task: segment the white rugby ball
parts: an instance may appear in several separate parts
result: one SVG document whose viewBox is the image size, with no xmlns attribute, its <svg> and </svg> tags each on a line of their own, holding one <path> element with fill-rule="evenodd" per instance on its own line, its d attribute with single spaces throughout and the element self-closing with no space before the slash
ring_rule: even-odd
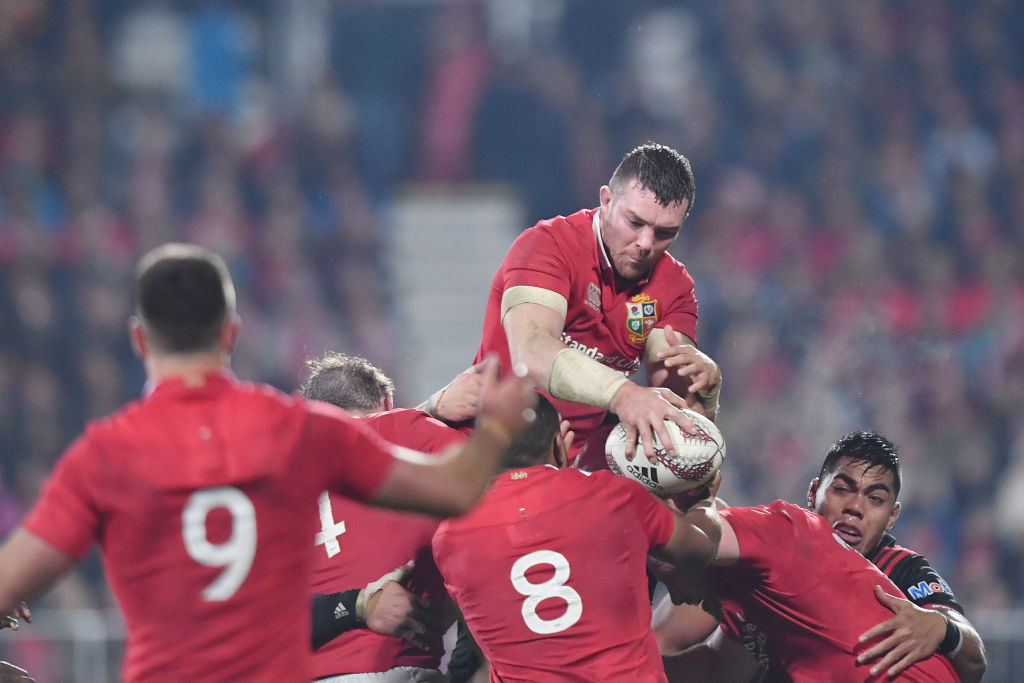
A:
<svg viewBox="0 0 1024 683">
<path fill-rule="evenodd" d="M 638 440 L 635 456 L 631 462 L 625 459 L 626 441 L 626 429 L 620 422 L 611 432 L 606 441 L 606 460 L 610 470 L 638 481 L 656 495 L 665 496 L 698 488 L 710 481 L 723 463 L 726 451 L 725 441 L 720 431 L 712 421 L 695 411 L 683 409 L 684 414 L 697 426 L 698 433 L 692 435 L 682 431 L 676 423 L 666 420 L 665 427 L 671 437 L 676 454 L 670 457 L 655 434 L 654 448 L 658 463 L 653 465 L 645 456 L 642 443 Z"/>
</svg>

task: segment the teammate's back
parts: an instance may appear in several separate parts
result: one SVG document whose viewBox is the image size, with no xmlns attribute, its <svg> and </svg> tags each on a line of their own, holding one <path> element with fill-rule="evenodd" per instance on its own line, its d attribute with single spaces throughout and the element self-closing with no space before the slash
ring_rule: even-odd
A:
<svg viewBox="0 0 1024 683">
<path fill-rule="evenodd" d="M 672 532 L 672 515 L 640 485 L 603 471 L 589 475 L 576 470 L 537 466 L 508 471 L 496 477 L 487 493 L 469 514 L 443 522 L 434 538 L 434 554 L 450 591 L 492 667 L 492 681 L 665 681 L 661 660 L 651 628 L 651 611 L 645 574 L 646 555 L 651 547 L 665 544 Z"/>
<path fill-rule="evenodd" d="M 364 499 L 375 491 L 389 464 L 374 457 L 315 457 L 329 443 L 330 452 L 360 454 L 377 451 L 364 431 L 340 428 L 355 421 L 340 410 L 238 382 L 223 374 L 210 374 L 201 385 L 188 386 L 174 379 L 160 383 L 149 396 L 107 419 L 92 424 L 63 457 L 24 527 L 72 556 L 82 557 L 94 541 L 99 544 L 110 584 L 124 612 L 128 635 L 124 674 L 128 680 L 185 679 L 287 680 L 304 671 L 308 657 L 308 590 L 299 577 L 309 575 L 309 543 L 315 532 L 315 516 L 309 503 L 325 485 Z"/>
</svg>

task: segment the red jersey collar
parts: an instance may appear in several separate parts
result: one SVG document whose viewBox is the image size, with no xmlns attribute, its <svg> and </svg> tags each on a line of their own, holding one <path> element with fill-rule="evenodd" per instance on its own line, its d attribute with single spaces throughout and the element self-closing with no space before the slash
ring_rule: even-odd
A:
<svg viewBox="0 0 1024 683">
<path fill-rule="evenodd" d="M 189 376 L 187 381 L 185 376 L 171 376 L 155 382 L 147 380 L 143 392 L 143 397 L 150 398 L 156 395 L 163 396 L 173 396 L 199 389 L 212 389 L 235 383 L 237 379 L 229 369 L 222 369 L 203 373 L 199 376 Z"/>
<path fill-rule="evenodd" d="M 549 464 L 545 464 L 513 469 L 500 473 L 493 478 L 491 484 L 491 488 L 499 488 L 515 484 L 517 482 L 529 478 L 532 474 L 535 478 L 539 475 L 543 476 L 547 474 L 542 471 L 547 470 L 558 471 L 558 468 Z"/>
<path fill-rule="evenodd" d="M 600 231 L 600 219 L 601 207 L 597 207 L 594 211 L 592 222 L 592 226 L 598 254 L 601 271 L 610 275 L 608 281 L 614 283 L 615 289 L 620 289 L 618 285 L 622 284 L 626 285 L 622 289 L 630 289 L 634 287 L 642 287 L 648 283 L 655 267 L 657 263 L 651 268 L 647 276 L 634 282 L 625 282 L 615 271 L 602 239 Z"/>
</svg>

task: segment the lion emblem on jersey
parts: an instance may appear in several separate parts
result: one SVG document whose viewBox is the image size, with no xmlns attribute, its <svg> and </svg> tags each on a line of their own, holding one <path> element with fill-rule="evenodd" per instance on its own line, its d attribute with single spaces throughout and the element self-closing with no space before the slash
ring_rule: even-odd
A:
<svg viewBox="0 0 1024 683">
<path fill-rule="evenodd" d="M 630 298 L 625 304 L 627 313 L 626 322 L 629 333 L 629 341 L 633 343 L 643 343 L 653 328 L 657 320 L 657 300 L 652 300 L 647 294 L 643 293 Z"/>
</svg>

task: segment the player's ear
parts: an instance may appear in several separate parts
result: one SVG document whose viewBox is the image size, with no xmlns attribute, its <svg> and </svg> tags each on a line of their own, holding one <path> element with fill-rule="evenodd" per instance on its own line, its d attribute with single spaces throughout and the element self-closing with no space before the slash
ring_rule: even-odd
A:
<svg viewBox="0 0 1024 683">
<path fill-rule="evenodd" d="M 394 409 L 394 399 L 392 394 L 388 393 L 383 397 L 382 402 L 382 411 L 390 411 Z"/>
<path fill-rule="evenodd" d="M 550 460 L 553 465 L 560 469 L 567 467 L 568 463 L 568 457 L 565 444 L 560 433 L 556 433 L 552 439 Z"/>
<path fill-rule="evenodd" d="M 819 478 L 812 479 L 809 485 L 807 496 L 807 503 L 809 508 L 813 509 L 817 506 L 815 501 L 820 482 Z"/>
<path fill-rule="evenodd" d="M 901 504 L 897 501 L 894 505 L 893 509 L 891 513 L 886 527 L 886 531 L 891 530 L 898 518 L 901 508 Z"/>
<path fill-rule="evenodd" d="M 229 352 L 233 349 L 238 338 L 240 327 L 240 317 L 236 314 L 232 314 L 230 318 L 222 329 L 220 342 L 222 351 Z"/>
<path fill-rule="evenodd" d="M 140 358 L 145 358 L 148 351 L 145 338 L 139 318 L 136 316 L 131 316 L 129 320 L 129 335 L 133 352 Z"/>
<path fill-rule="evenodd" d="M 609 185 L 603 185 L 600 189 L 599 193 L 600 205 L 603 209 L 607 210 L 610 205 L 612 197 L 612 191 Z"/>
</svg>

